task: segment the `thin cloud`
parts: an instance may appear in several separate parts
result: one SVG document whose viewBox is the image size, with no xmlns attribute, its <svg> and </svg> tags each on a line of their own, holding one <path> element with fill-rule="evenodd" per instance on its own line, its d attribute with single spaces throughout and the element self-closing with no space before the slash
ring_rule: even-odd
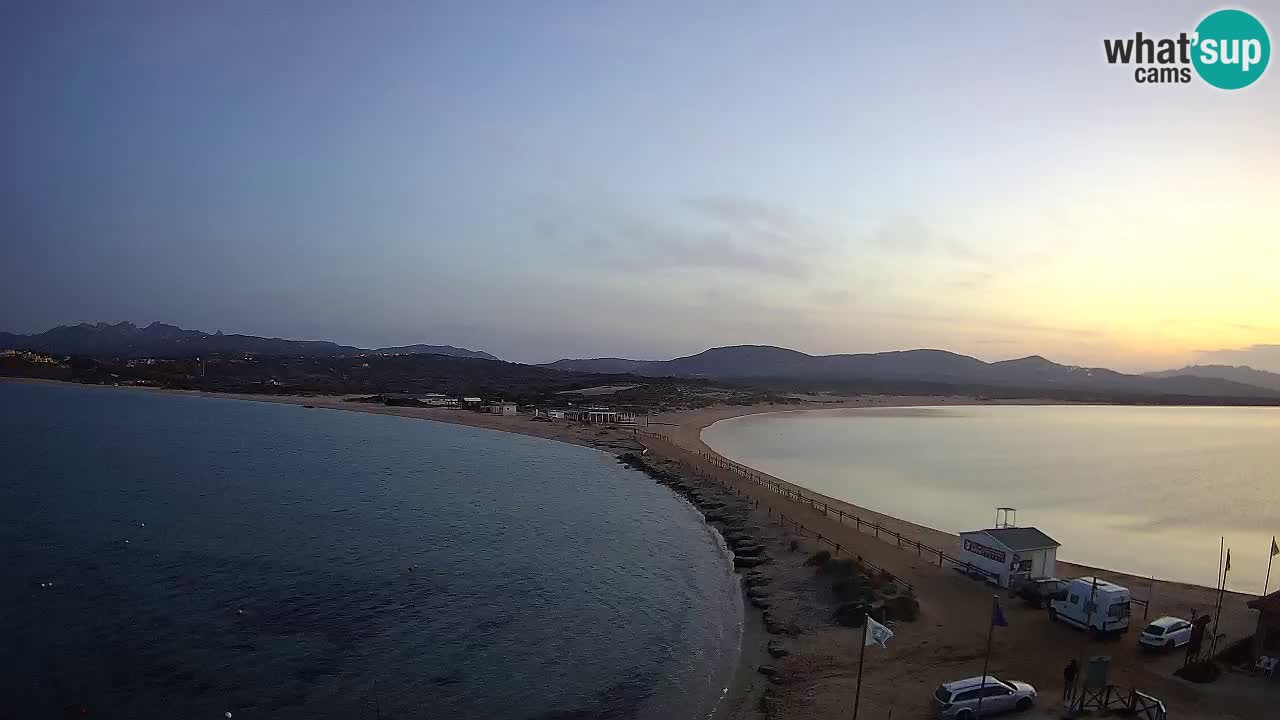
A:
<svg viewBox="0 0 1280 720">
<path fill-rule="evenodd" d="M 810 280 L 817 274 L 830 247 L 819 227 L 783 208 L 738 196 L 708 196 L 687 199 L 670 211 L 660 214 L 643 214 L 634 210 L 610 210 L 573 218 L 564 217 L 535 222 L 534 230 L 544 237 L 552 236 L 578 258 L 586 258 L 624 270 L 720 271 L 793 281 Z"/>
</svg>

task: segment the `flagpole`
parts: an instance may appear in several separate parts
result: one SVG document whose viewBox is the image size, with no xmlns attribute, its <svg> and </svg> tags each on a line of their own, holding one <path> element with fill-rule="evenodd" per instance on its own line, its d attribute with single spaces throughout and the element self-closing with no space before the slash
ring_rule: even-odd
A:
<svg viewBox="0 0 1280 720">
<path fill-rule="evenodd" d="M 1222 582 L 1220 587 L 1214 625 L 1214 635 L 1211 646 L 1210 661 L 1216 654 L 1216 646 L 1219 634 L 1219 626 L 1221 611 L 1225 589 L 1225 585 L 1230 568 L 1230 551 L 1228 548 L 1226 556 L 1226 563 L 1222 570 Z"/>
<path fill-rule="evenodd" d="M 868 635 L 870 631 L 870 627 L 867 622 L 869 616 L 864 619 L 864 630 L 859 657 L 859 661 L 854 710 L 853 715 L 853 720 L 857 720 L 860 701 L 860 695 L 863 673 L 863 663 Z"/>
<path fill-rule="evenodd" d="M 986 654 L 980 683 L 976 713 L 977 717 L 981 718 L 982 712 L 982 708 L 983 696 L 985 688 L 985 681 L 988 670 L 991 650 L 993 633 L 995 624 L 995 614 L 998 601 L 998 597 L 993 594 L 993 604 L 991 612 L 988 618 L 989 623 L 988 635 L 986 647 Z"/>
<path fill-rule="evenodd" d="M 1273 537 L 1273 542 L 1271 548 L 1269 548 L 1269 557 L 1266 576 L 1262 596 L 1266 596 L 1269 585 L 1269 578 L 1272 566 L 1272 562 L 1276 553 L 1273 551 L 1277 548 L 1275 535 Z"/>
<path fill-rule="evenodd" d="M 1223 581 L 1222 576 L 1223 554 L 1225 538 L 1220 536 L 1220 553 L 1218 569 L 1218 587 L 1221 587 Z"/>
</svg>

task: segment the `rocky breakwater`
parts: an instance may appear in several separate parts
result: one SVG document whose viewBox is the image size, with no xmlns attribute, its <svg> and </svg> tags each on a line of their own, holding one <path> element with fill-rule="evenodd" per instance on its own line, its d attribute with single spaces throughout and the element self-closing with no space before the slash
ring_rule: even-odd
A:
<svg viewBox="0 0 1280 720">
<path fill-rule="evenodd" d="M 758 615 L 762 632 L 744 642 L 744 655 L 757 670 L 751 694 L 763 717 L 777 718 L 794 709 L 803 716 L 812 703 L 813 688 L 825 678 L 845 672 L 851 649 L 861 640 L 857 635 L 868 616 L 897 629 L 917 619 L 921 607 L 912 589 L 848 551 L 833 556 L 829 542 L 793 522 L 783 522 L 778 510 L 769 505 L 779 499 L 749 485 L 741 488 L 757 496 L 742 495 L 737 487 L 720 483 L 714 468 L 693 467 L 651 452 L 622 454 L 619 459 L 687 498 L 703 513 L 708 523 L 718 528 L 734 555 L 734 570 L 740 574 L 745 601 Z"/>
<path fill-rule="evenodd" d="M 785 660 L 793 652 L 787 645 L 817 624 L 827 621 L 829 611 L 815 612 L 821 601 L 811 590 L 804 562 L 808 556 L 801 548 L 801 541 L 780 525 L 772 522 L 767 508 L 761 506 L 752 498 L 676 462 L 659 456 L 627 452 L 619 456 L 620 462 L 646 473 L 656 481 L 686 498 L 701 511 L 707 522 L 718 529 L 732 553 L 735 571 L 741 575 L 744 598 L 749 607 L 760 613 L 758 625 L 767 633 L 756 640 L 760 645 L 753 654 L 762 661 L 755 669 L 765 685 L 757 689 L 758 702 L 767 715 L 772 716 L 781 704 L 780 692 L 788 681 Z M 744 646 L 744 653 L 751 657 L 750 649 Z"/>
</svg>

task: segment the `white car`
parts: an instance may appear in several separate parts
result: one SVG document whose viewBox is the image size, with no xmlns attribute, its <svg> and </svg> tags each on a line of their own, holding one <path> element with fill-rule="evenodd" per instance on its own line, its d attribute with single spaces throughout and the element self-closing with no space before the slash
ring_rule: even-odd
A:
<svg viewBox="0 0 1280 720">
<path fill-rule="evenodd" d="M 1190 641 L 1193 627 L 1191 622 L 1180 618 L 1166 616 L 1157 619 L 1148 625 L 1141 631 L 1138 641 L 1140 645 L 1158 649 L 1169 650 L 1186 645 Z"/>
<path fill-rule="evenodd" d="M 980 676 L 943 684 L 935 690 L 935 716 L 941 720 L 975 720 L 978 716 L 979 697 L 981 697 L 981 716 L 993 715 L 1011 711 L 1024 711 L 1032 707 L 1037 699 L 1036 690 L 1031 685 L 1016 681 L 1003 681 L 991 676 L 986 676 L 985 680 Z"/>
</svg>

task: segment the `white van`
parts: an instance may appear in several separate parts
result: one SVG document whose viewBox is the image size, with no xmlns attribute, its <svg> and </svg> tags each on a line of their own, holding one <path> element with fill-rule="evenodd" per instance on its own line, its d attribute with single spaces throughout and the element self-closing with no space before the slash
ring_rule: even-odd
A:
<svg viewBox="0 0 1280 720">
<path fill-rule="evenodd" d="M 1125 633 L 1129 627 L 1130 611 L 1130 594 L 1128 589 L 1094 577 L 1081 577 L 1071 581 L 1065 589 L 1056 594 L 1050 604 L 1049 615 L 1051 620 L 1060 620 L 1079 627 L 1100 633 Z"/>
</svg>

